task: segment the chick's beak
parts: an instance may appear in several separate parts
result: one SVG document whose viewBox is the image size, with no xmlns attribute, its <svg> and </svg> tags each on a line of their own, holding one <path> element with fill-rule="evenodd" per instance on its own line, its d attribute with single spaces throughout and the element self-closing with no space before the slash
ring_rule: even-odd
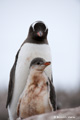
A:
<svg viewBox="0 0 80 120">
<path fill-rule="evenodd" d="M 44 36 L 43 35 L 43 33 L 44 32 L 41 31 L 37 32 L 37 35 L 40 37 Z"/>
<path fill-rule="evenodd" d="M 51 62 L 45 62 L 44 65 L 47 66 L 51 64 Z"/>
</svg>

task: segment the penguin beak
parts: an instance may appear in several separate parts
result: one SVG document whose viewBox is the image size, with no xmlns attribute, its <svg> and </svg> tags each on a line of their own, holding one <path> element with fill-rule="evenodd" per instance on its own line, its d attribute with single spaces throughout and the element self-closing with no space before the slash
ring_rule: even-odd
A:
<svg viewBox="0 0 80 120">
<path fill-rule="evenodd" d="M 44 36 L 43 35 L 43 33 L 44 32 L 41 31 L 37 32 L 37 35 L 40 37 Z"/>
<path fill-rule="evenodd" d="M 47 66 L 51 64 L 51 62 L 45 62 L 44 65 Z"/>
</svg>

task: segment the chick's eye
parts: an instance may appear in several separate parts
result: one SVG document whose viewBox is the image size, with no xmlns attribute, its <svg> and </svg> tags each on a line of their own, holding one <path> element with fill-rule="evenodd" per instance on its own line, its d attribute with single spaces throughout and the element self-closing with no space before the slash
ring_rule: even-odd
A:
<svg viewBox="0 0 80 120">
<path fill-rule="evenodd" d="M 38 62 L 37 65 L 40 65 L 40 62 Z"/>
</svg>

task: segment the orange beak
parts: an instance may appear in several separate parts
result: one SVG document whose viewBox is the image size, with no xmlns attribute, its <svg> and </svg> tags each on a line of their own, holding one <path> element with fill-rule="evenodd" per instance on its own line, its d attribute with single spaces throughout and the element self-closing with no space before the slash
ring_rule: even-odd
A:
<svg viewBox="0 0 80 120">
<path fill-rule="evenodd" d="M 51 64 L 51 62 L 45 62 L 45 63 L 43 64 L 47 66 Z"/>
</svg>

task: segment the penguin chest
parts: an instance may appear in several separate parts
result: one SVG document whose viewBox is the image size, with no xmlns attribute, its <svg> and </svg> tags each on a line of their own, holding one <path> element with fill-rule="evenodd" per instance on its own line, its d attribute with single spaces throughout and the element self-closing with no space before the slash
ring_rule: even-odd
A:
<svg viewBox="0 0 80 120">
<path fill-rule="evenodd" d="M 44 45 L 46 44 L 40 45 L 28 43 L 25 43 L 21 48 L 20 53 L 19 51 L 18 59 L 16 67 L 15 76 L 15 80 L 14 89 L 12 103 L 13 108 L 16 108 L 17 103 L 20 95 L 24 89 L 24 87 L 26 83 L 29 73 L 29 69 L 30 63 L 35 57 L 39 57 L 43 58 L 47 61 L 51 61 L 51 57 L 49 45 Z M 46 69 L 45 73 L 46 72 L 48 77 L 50 78 L 51 76 L 52 71 L 51 69 L 51 65 L 47 68 Z"/>
<path fill-rule="evenodd" d="M 16 68 L 15 78 L 15 87 L 17 88 L 16 86 L 18 86 L 18 92 L 19 90 L 21 93 L 24 87 L 29 73 L 29 69 L 30 63 L 32 60 L 33 59 L 37 57 L 39 57 L 43 58 L 48 61 L 51 61 L 51 57 L 49 45 L 46 45 L 42 44 L 44 45 L 40 45 L 27 43 L 23 45 L 19 54 L 19 55 Z M 47 69 L 46 67 L 46 72 L 48 77 L 51 77 L 51 71 L 52 73 L 51 68 L 51 64 Z"/>
<path fill-rule="evenodd" d="M 46 83 L 39 83 L 42 85 L 39 86 L 35 84 L 28 85 L 30 86 L 26 88 L 22 96 L 20 105 L 19 116 L 22 118 L 26 118 L 33 115 L 36 115 L 52 111 L 52 110 L 49 103 L 49 91 L 48 91 Z"/>
</svg>

